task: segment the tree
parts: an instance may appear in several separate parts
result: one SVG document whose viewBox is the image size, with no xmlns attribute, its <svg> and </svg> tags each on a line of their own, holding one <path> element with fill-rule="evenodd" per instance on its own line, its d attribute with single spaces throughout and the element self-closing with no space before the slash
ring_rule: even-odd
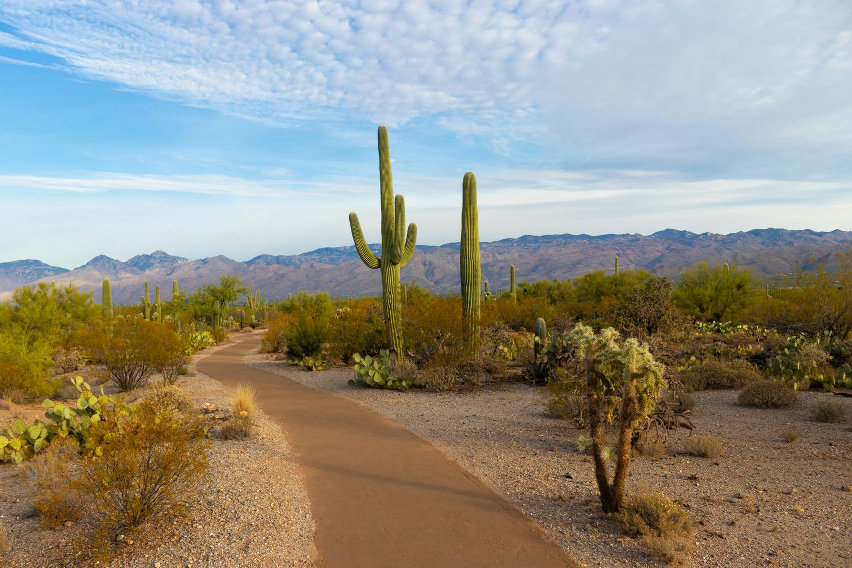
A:
<svg viewBox="0 0 852 568">
<path fill-rule="evenodd" d="M 738 269 L 737 265 L 718 264 L 710 268 L 703 262 L 689 270 L 684 270 L 672 293 L 672 301 L 698 320 L 707 321 L 727 321 L 754 300 L 756 281 L 752 272 L 746 269 Z"/>
<path fill-rule="evenodd" d="M 586 378 L 588 411 L 596 479 L 604 513 L 613 513 L 619 510 L 624 499 L 625 485 L 631 454 L 631 442 L 634 429 L 645 421 L 654 409 L 657 400 L 666 384 L 663 378 L 663 365 L 655 361 L 648 349 L 633 338 L 626 339 L 621 345 L 619 333 L 610 327 L 596 335 L 590 327 L 580 324 L 568 334 L 568 339 L 574 349 L 576 357 L 584 362 Z M 611 482 L 605 454 L 605 425 L 618 421 L 619 434 L 616 450 L 616 468 Z"/>
</svg>

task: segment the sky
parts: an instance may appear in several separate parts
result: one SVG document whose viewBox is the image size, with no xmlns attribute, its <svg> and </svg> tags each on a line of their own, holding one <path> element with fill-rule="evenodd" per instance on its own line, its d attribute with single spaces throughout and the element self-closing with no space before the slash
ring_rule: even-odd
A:
<svg viewBox="0 0 852 568">
<path fill-rule="evenodd" d="M 351 245 L 347 213 L 357 211 L 369 242 L 380 241 L 376 126 L 388 125 L 395 190 L 405 196 L 407 222 L 417 222 L 420 245 L 459 241 L 462 176 L 472 170 L 478 181 L 480 237 L 484 241 L 534 234 L 650 233 L 667 228 L 725 233 L 767 227 L 852 230 L 852 4 L 847 0 L 642 0 L 306 1 L 220 0 L 2 0 L 0 14 L 0 262 L 31 258 L 71 269 L 102 253 L 121 260 L 158 249 L 193 259 L 223 254 L 240 261 L 262 254 L 294 254 L 322 247 Z"/>
</svg>

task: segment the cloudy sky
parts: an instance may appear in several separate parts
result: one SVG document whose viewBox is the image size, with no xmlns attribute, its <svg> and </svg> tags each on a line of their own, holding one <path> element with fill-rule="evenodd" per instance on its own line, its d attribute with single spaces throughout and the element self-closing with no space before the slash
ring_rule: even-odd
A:
<svg viewBox="0 0 852 568">
<path fill-rule="evenodd" d="M 0 262 L 32 257 L 70 269 L 101 253 L 121 259 L 157 249 L 192 258 L 224 254 L 241 261 L 261 253 L 286 254 L 351 243 L 346 214 L 357 210 L 369 240 L 379 241 L 377 124 L 388 124 L 396 191 L 405 194 L 408 220 L 418 223 L 420 244 L 439 244 L 459 239 L 462 177 L 467 170 L 478 175 L 481 239 L 552 233 L 648 233 L 667 228 L 720 232 L 770 227 L 852 230 L 852 4 L 847 0 L 744 0 L 684 1 L 554 0 L 394 1 L 2 0 L 0 14 Z"/>
</svg>

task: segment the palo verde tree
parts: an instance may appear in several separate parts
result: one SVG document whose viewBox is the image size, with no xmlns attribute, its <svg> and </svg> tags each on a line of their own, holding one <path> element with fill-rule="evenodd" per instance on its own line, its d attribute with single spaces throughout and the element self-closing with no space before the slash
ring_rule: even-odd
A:
<svg viewBox="0 0 852 568">
<path fill-rule="evenodd" d="M 604 513 L 613 513 L 619 510 L 624 499 L 626 478 L 630 461 L 632 436 L 634 429 L 647 419 L 666 384 L 663 378 L 663 365 L 655 361 L 648 349 L 632 337 L 621 342 L 618 332 L 609 327 L 597 334 L 589 327 L 579 323 L 568 335 L 568 339 L 574 350 L 574 355 L 584 362 L 586 378 L 588 412 L 596 479 Z M 618 435 L 615 471 L 611 481 L 605 453 L 605 426 L 614 423 L 618 424 Z"/>
<path fill-rule="evenodd" d="M 744 308 L 755 298 L 755 277 L 750 271 L 726 264 L 717 264 L 710 269 L 706 263 L 701 263 L 691 269 L 683 271 L 672 292 L 672 301 L 698 320 L 707 321 L 722 321 L 727 320 Z"/>
<path fill-rule="evenodd" d="M 349 215 L 350 227 L 355 247 L 361 259 L 368 268 L 380 270 L 382 278 L 383 309 L 389 344 L 401 357 L 403 353 L 403 335 L 401 313 L 400 270 L 410 261 L 415 249 L 417 227 L 411 223 L 405 231 L 405 210 L 404 199 L 401 194 L 394 196 L 389 153 L 388 133 L 385 126 L 381 125 L 378 130 L 378 144 L 380 175 L 381 227 L 382 241 L 381 256 L 377 258 L 370 249 L 364 237 L 357 214 L 353 211 Z"/>
</svg>

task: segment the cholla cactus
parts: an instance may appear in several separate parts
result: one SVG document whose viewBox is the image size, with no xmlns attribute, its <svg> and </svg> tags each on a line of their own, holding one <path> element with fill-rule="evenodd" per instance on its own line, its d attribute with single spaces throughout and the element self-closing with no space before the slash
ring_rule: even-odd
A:
<svg viewBox="0 0 852 568">
<path fill-rule="evenodd" d="M 390 346 L 402 358 L 403 348 L 401 314 L 400 269 L 407 264 L 413 255 L 416 241 L 416 225 L 412 223 L 405 230 L 405 212 L 404 199 L 401 194 L 394 197 L 389 152 L 387 128 L 383 125 L 378 128 L 378 144 L 380 175 L 381 229 L 382 239 L 381 255 L 378 259 L 370 249 L 364 237 L 357 214 L 352 211 L 349 215 L 350 226 L 355 247 L 361 259 L 368 268 L 381 270 L 384 316 Z"/>
</svg>

